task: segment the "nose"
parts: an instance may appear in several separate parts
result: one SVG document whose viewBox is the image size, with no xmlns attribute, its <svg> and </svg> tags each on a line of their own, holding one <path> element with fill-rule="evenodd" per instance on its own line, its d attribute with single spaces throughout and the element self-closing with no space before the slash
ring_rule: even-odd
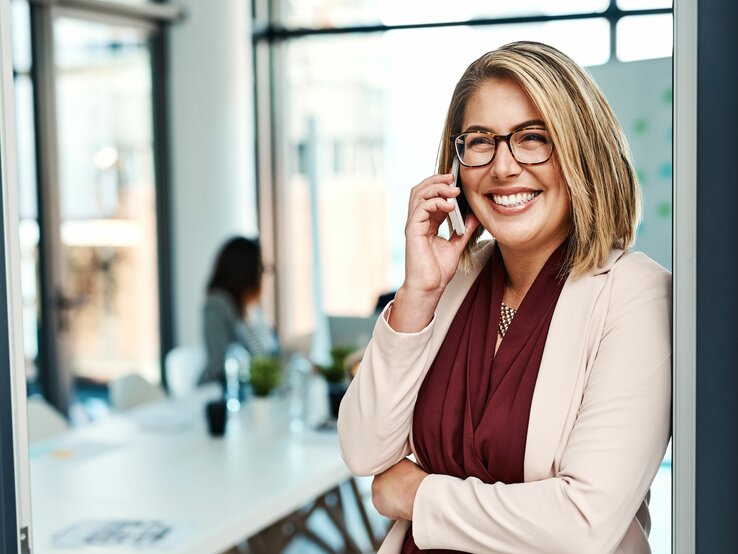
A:
<svg viewBox="0 0 738 554">
<path fill-rule="evenodd" d="M 521 166 L 517 162 L 512 154 L 509 142 L 502 140 L 498 141 L 494 157 L 490 164 L 490 170 L 497 179 L 504 180 L 519 175 L 521 171 Z"/>
</svg>

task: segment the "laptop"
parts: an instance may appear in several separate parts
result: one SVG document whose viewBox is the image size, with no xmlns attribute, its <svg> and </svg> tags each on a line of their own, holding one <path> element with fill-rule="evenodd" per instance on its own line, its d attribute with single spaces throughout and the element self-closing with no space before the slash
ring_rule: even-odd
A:
<svg viewBox="0 0 738 554">
<path fill-rule="evenodd" d="M 358 349 L 366 346 L 371 338 L 377 315 L 365 316 L 367 317 L 345 316 L 328 316 L 329 329 L 331 342 L 332 346 L 353 346 Z"/>
</svg>

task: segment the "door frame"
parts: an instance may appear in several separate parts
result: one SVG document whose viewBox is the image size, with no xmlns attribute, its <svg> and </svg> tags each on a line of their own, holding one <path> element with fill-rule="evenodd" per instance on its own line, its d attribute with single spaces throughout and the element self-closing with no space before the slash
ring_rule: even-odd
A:
<svg viewBox="0 0 738 554">
<path fill-rule="evenodd" d="M 674 113 L 673 128 L 673 162 L 674 172 L 673 195 L 673 368 L 672 525 L 672 549 L 675 554 L 690 554 L 695 552 L 696 529 L 695 500 L 696 466 L 695 462 L 697 409 L 696 392 L 697 258 L 696 242 L 697 232 L 696 200 L 697 192 L 697 0 L 677 0 L 674 5 L 673 104 Z"/>
<path fill-rule="evenodd" d="M 0 517 L 0 551 L 30 553 L 30 486 L 26 405 L 26 383 L 23 346 L 18 213 L 16 170 L 12 61 L 10 41 L 10 0 L 0 0 L 0 227 L 2 234 L 0 245 L 0 506 L 2 510 Z"/>
<path fill-rule="evenodd" d="M 166 24 L 175 22 L 182 17 L 182 9 L 170 4 L 118 4 L 93 0 L 30 0 L 31 15 L 32 61 L 31 75 L 33 84 L 39 236 L 39 284 L 38 375 L 40 388 L 45 398 L 63 413 L 67 414 L 72 398 L 73 376 L 67 364 L 60 361 L 69 358 L 61 327 L 64 307 L 64 285 L 60 235 L 58 136 L 56 110 L 56 85 L 53 24 L 56 17 L 62 16 L 142 29 L 149 32 L 152 84 L 152 125 L 154 141 L 154 176 L 156 184 L 156 199 L 160 356 L 162 383 L 165 383 L 163 367 L 164 356 L 173 346 L 174 329 L 171 259 L 171 223 L 169 200 L 169 149 L 167 144 L 166 91 L 166 52 L 163 35 Z"/>
</svg>

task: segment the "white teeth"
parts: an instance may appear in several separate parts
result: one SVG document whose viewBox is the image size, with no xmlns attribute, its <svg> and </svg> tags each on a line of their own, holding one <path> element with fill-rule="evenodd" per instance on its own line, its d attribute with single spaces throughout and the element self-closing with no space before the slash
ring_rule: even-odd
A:
<svg viewBox="0 0 738 554">
<path fill-rule="evenodd" d="M 515 206 L 525 204 L 540 194 L 540 190 L 536 192 L 521 193 L 510 195 L 492 195 L 493 201 L 497 204 L 505 206 Z"/>
</svg>

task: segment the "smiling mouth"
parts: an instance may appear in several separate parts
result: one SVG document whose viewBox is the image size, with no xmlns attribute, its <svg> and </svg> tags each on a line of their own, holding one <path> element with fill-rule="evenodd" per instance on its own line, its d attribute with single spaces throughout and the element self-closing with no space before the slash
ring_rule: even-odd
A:
<svg viewBox="0 0 738 554">
<path fill-rule="evenodd" d="M 487 194 L 486 196 L 492 200 L 495 204 L 506 207 L 518 207 L 526 204 L 542 193 L 540 191 L 536 191 L 534 192 L 520 193 L 508 195 L 497 195 Z"/>
</svg>

